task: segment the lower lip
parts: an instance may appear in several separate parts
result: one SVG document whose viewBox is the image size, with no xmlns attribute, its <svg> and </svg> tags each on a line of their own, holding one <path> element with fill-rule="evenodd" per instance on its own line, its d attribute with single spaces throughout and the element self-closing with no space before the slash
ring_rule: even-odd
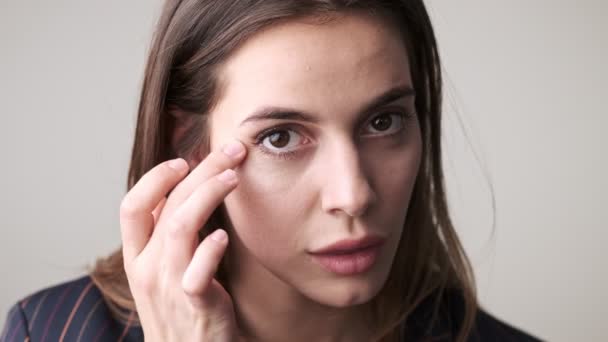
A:
<svg viewBox="0 0 608 342">
<path fill-rule="evenodd" d="M 318 263 L 324 268 L 329 271 L 339 275 L 351 275 L 363 273 L 369 270 L 374 264 L 380 251 L 380 246 L 374 246 L 351 253 L 345 254 L 316 254 L 312 255 L 313 260 Z"/>
</svg>

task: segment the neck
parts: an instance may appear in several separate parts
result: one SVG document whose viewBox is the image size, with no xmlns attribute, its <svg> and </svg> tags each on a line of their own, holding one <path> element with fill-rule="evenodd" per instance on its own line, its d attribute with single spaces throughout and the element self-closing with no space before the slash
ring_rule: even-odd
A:
<svg viewBox="0 0 608 342">
<path fill-rule="evenodd" d="M 259 341 L 269 342 L 280 341 L 318 341 L 322 342 L 361 341 L 370 341 L 372 329 L 369 325 L 367 317 L 368 308 L 365 304 L 346 308 L 340 308 L 330 307 L 313 301 L 275 276 L 259 264 L 248 262 L 252 257 L 238 258 L 238 262 L 232 264 L 228 273 L 230 277 L 227 286 L 234 303 L 235 312 L 243 340 L 248 342 Z"/>
</svg>

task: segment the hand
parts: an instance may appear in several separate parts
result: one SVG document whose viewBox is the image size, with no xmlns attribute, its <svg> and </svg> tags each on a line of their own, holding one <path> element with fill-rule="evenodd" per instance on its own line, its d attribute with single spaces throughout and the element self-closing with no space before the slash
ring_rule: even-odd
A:
<svg viewBox="0 0 608 342">
<path fill-rule="evenodd" d="M 235 171 L 231 170 L 243 161 L 246 154 L 243 144 L 235 141 L 233 157 L 221 151 L 213 151 L 188 175 L 188 164 L 181 158 L 159 164 L 144 175 L 122 200 L 120 211 L 121 233 L 123 245 L 124 264 L 129 284 L 137 309 L 146 341 L 237 341 L 238 335 L 232 299 L 214 276 L 228 244 L 227 233 L 219 228 L 199 243 L 198 232 L 216 208 L 237 185 L 238 181 Z"/>
</svg>

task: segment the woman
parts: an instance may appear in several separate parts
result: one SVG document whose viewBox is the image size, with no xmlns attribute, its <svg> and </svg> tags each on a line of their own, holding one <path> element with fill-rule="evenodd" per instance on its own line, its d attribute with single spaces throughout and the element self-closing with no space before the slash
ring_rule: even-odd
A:
<svg viewBox="0 0 608 342">
<path fill-rule="evenodd" d="M 89 276 L 47 289 L 24 299 L 11 309 L 2 340 L 31 340 L 218 341 L 300 341 L 537 340 L 483 312 L 477 304 L 471 268 L 449 218 L 445 197 L 441 160 L 441 79 L 439 58 L 431 24 L 422 1 L 240 0 L 188 0 L 167 2 L 160 19 L 146 69 L 126 195 L 120 208 L 122 249 L 99 261 Z"/>
</svg>

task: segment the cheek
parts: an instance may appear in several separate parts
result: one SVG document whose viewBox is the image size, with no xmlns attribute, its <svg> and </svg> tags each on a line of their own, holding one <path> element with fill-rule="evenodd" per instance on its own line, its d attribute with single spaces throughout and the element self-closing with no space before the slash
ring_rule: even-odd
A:
<svg viewBox="0 0 608 342">
<path fill-rule="evenodd" d="M 268 158 L 261 156 L 251 155 L 243 165 L 238 169 L 239 179 L 239 184 L 235 190 L 226 197 L 224 202 L 234 230 L 246 247 L 260 257 L 292 254 L 303 247 L 298 245 L 298 241 L 303 241 L 297 234 L 303 234 L 302 230 L 297 228 L 306 225 L 306 211 L 302 210 L 304 201 L 306 197 L 306 188 L 295 182 L 301 178 L 294 168 L 280 167 L 283 163 L 273 161 L 263 160 Z"/>
<path fill-rule="evenodd" d="M 379 188 L 383 189 L 384 193 L 383 198 L 390 203 L 402 203 L 407 202 L 416 180 L 419 169 L 420 161 L 420 157 L 419 152 L 413 151 L 407 151 L 407 153 L 397 155 L 393 158 L 384 161 L 382 169 L 377 171 L 383 175 L 375 178 L 380 183 Z"/>
<path fill-rule="evenodd" d="M 412 193 L 419 171 L 421 156 L 421 143 L 417 135 L 413 135 L 411 140 L 394 146 L 394 148 L 384 147 L 384 153 L 370 153 L 371 159 L 367 161 L 374 166 L 371 177 L 374 181 L 374 187 L 377 193 L 378 199 L 376 211 L 373 216 L 376 224 L 382 227 L 388 227 L 395 236 L 396 242 L 399 238 L 407 215 L 407 209 L 411 200 Z"/>
<path fill-rule="evenodd" d="M 244 189 L 241 191 L 254 192 L 266 195 L 275 196 L 285 195 L 291 189 L 291 185 L 301 177 L 293 162 L 285 162 L 274 160 L 271 157 L 263 155 L 261 152 L 255 151 L 255 148 L 250 148 L 247 159 L 238 170 Z"/>
</svg>

